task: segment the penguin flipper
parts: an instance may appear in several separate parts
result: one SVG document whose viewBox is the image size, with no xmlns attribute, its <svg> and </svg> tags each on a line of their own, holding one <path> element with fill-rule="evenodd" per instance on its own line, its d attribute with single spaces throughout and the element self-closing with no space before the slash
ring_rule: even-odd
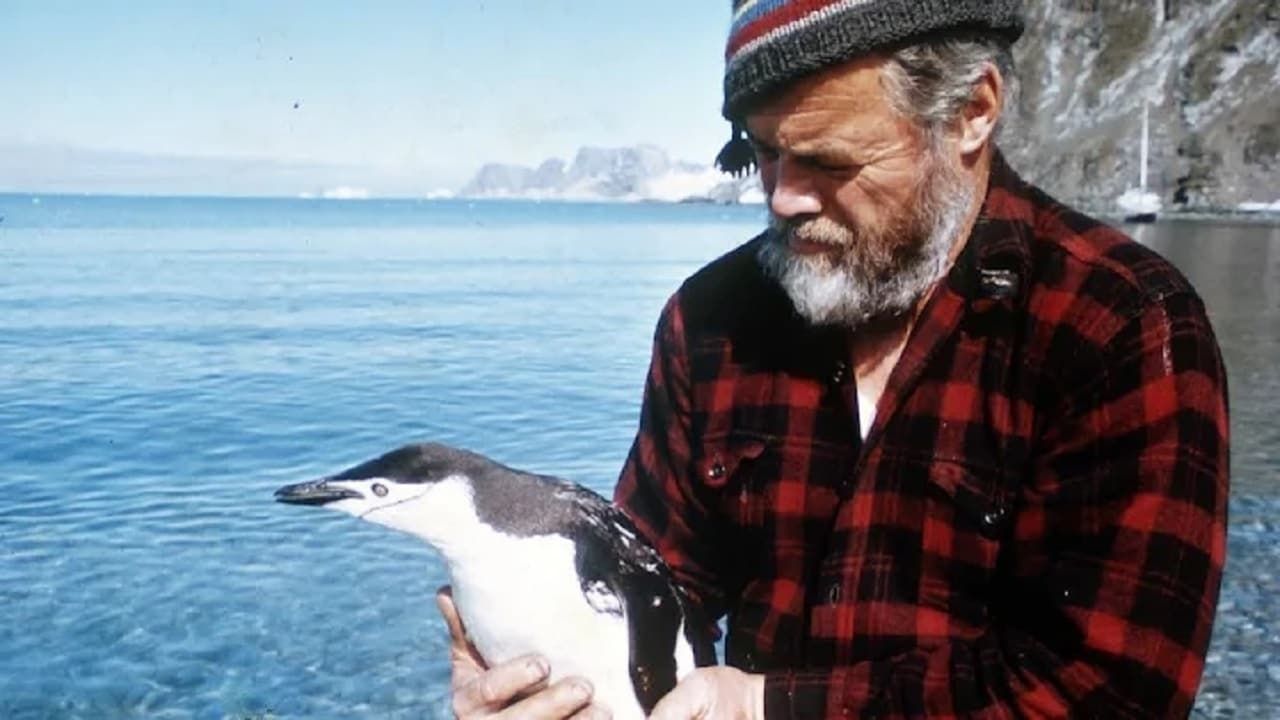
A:
<svg viewBox="0 0 1280 720">
<path fill-rule="evenodd" d="M 647 715 L 662 697 L 675 687 L 677 679 L 676 645 L 682 619 L 682 610 L 660 556 L 638 538 L 621 512 L 610 506 L 602 522 L 591 522 L 590 540 L 577 543 L 576 563 L 585 596 L 591 604 L 593 594 L 607 612 L 608 602 L 601 602 L 603 586 L 610 589 L 627 623 L 629 642 L 629 670 L 637 701 Z"/>
</svg>

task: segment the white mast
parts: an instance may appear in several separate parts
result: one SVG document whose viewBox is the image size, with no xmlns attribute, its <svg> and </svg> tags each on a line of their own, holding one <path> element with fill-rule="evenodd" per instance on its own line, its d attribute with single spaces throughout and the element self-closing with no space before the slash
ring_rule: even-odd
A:
<svg viewBox="0 0 1280 720">
<path fill-rule="evenodd" d="M 1149 103 L 1144 99 L 1144 108 L 1141 145 L 1140 180 L 1140 190 L 1147 191 L 1148 171 L 1147 169 L 1149 150 Z"/>
</svg>

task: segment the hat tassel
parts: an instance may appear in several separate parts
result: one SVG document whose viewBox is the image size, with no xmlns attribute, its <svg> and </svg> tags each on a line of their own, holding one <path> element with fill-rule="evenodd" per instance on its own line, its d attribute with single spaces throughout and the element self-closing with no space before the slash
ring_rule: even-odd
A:
<svg viewBox="0 0 1280 720">
<path fill-rule="evenodd" d="M 723 172 L 738 177 L 746 175 L 753 171 L 756 163 L 755 153 L 750 143 L 746 138 L 744 128 L 736 122 L 732 124 L 731 137 L 716 157 L 715 164 Z"/>
</svg>

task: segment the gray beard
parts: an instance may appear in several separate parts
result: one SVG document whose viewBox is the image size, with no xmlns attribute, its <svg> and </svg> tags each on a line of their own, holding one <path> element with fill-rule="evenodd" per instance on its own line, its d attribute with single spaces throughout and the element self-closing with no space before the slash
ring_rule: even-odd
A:
<svg viewBox="0 0 1280 720">
<path fill-rule="evenodd" d="M 758 258 L 764 270 L 781 284 L 801 316 L 813 325 L 837 325 L 855 329 L 872 320 L 904 315 L 912 311 L 918 302 L 946 273 L 950 251 L 971 206 L 974 192 L 947 169 L 940 168 L 928 183 L 915 211 L 928 229 L 923 238 L 907 246 L 905 253 L 854 252 L 846 249 L 843 257 L 835 262 L 825 254 L 811 255 L 795 253 L 787 243 L 787 230 L 774 223 L 774 230 L 760 247 Z"/>
</svg>

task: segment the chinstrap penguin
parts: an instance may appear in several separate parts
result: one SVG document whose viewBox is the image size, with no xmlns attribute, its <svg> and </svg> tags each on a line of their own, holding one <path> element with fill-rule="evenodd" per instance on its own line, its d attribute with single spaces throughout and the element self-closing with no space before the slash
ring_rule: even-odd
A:
<svg viewBox="0 0 1280 720">
<path fill-rule="evenodd" d="M 716 663 L 713 648 L 658 553 L 640 536 L 625 514 L 596 493 L 565 480 L 518 471 L 471 452 L 439 444 L 408 445 L 325 479 L 283 487 L 274 494 L 280 502 L 328 507 L 417 536 L 436 548 L 447 562 L 457 609 L 477 650 L 492 665 L 533 651 L 549 658 L 553 680 L 571 675 L 589 678 L 595 689 L 594 702 L 607 706 L 618 720 L 641 718 L 692 668 Z"/>
</svg>

